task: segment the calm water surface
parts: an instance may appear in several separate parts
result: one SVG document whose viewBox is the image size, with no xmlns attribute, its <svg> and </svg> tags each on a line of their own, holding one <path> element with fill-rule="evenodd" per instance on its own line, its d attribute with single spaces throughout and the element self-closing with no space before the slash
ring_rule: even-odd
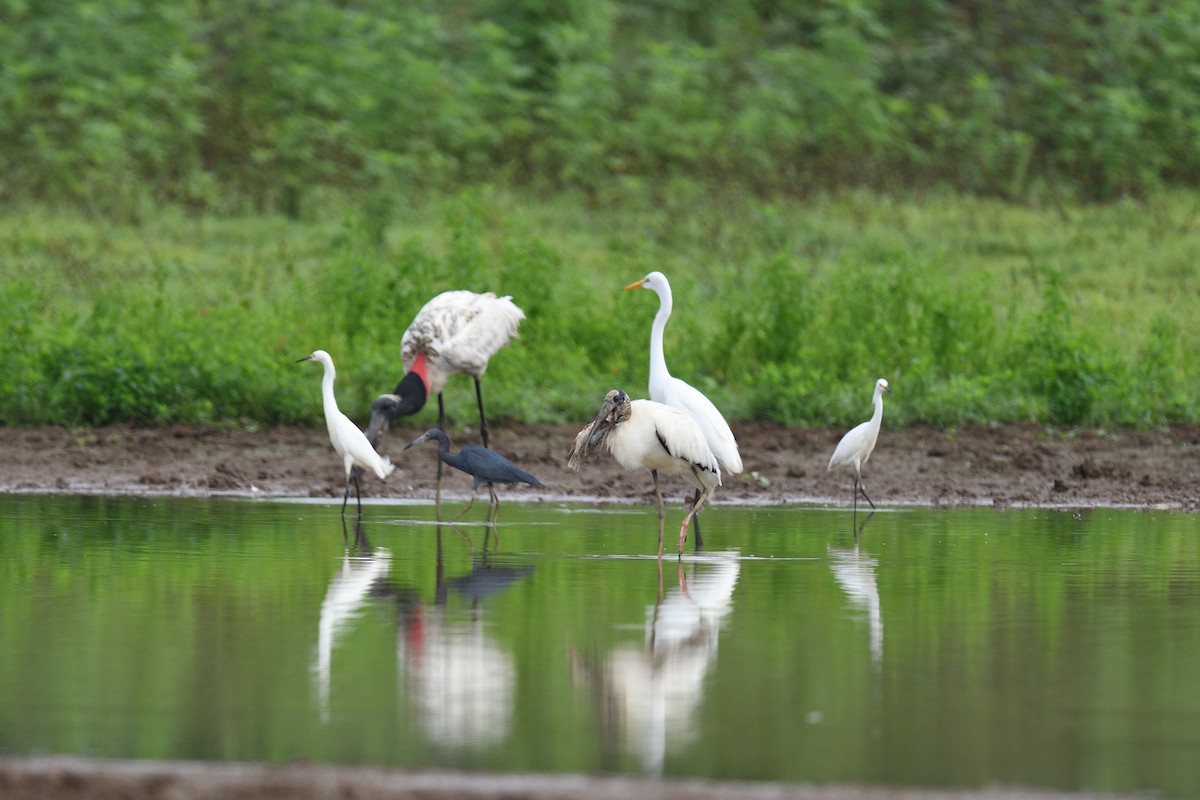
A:
<svg viewBox="0 0 1200 800">
<path fill-rule="evenodd" d="M 336 505 L 303 502 L 0 497 L 0 755 L 57 753 L 126 758 L 344 762 L 507 771 L 603 771 L 713 778 L 969 787 L 996 784 L 1200 796 L 1200 560 L 1197 518 L 1179 513 L 889 509 L 867 518 L 857 545 L 848 509 L 713 507 L 705 513 L 706 547 L 656 566 L 656 517 L 652 509 L 504 505 L 494 531 L 478 523 L 437 526 L 429 505 L 368 505 L 362 547 L 346 551 Z"/>
</svg>

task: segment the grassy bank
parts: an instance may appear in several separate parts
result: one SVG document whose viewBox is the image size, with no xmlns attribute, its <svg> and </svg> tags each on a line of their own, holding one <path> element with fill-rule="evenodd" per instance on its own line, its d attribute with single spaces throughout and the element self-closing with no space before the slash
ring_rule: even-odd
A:
<svg viewBox="0 0 1200 800">
<path fill-rule="evenodd" d="M 0 220 L 0 357 L 0 423 L 85 425 L 118 421 L 317 421 L 320 414 L 317 370 L 294 360 L 318 347 L 330 350 L 339 366 L 338 394 L 344 410 L 362 420 L 371 399 L 400 379 L 398 341 L 413 314 L 436 292 L 453 287 L 511 294 L 528 315 L 520 341 L 494 359 L 484 386 L 491 414 L 524 422 L 583 421 L 613 385 L 645 394 L 648 335 L 657 300 L 650 292 L 623 293 L 620 287 L 654 269 L 665 271 L 675 288 L 675 313 L 667 329 L 667 358 L 673 372 L 703 389 L 733 418 L 844 426 L 866 416 L 873 379 L 885 375 L 897 391 L 887 413 L 894 424 L 1036 420 L 1054 424 L 1145 426 L 1200 418 L 1196 353 L 1200 335 L 1200 196 L 1181 193 L 1107 206 L 1039 208 L 955 195 L 904 198 L 858 192 L 768 203 L 732 193 L 716 196 L 685 185 L 598 202 L 568 195 L 540 197 L 484 187 L 439 197 L 380 194 L 354 200 L 312 195 L 298 217 L 192 218 L 179 209 L 163 208 L 128 226 L 40 207 L 9 210 Z M 468 378 L 448 387 L 448 412 L 469 423 L 474 402 Z"/>
</svg>

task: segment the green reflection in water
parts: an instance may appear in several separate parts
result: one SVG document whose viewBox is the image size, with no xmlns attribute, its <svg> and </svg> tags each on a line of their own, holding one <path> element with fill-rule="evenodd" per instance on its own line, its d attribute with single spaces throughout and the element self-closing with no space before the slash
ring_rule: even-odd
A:
<svg viewBox="0 0 1200 800">
<path fill-rule="evenodd" d="M 1200 576 L 1196 518 L 1182 513 L 898 510 L 868 516 L 857 545 L 847 510 L 715 507 L 705 512 L 706 550 L 656 565 L 656 520 L 652 509 L 503 505 L 496 536 L 479 524 L 437 528 L 430 506 L 367 506 L 363 548 L 346 553 L 336 505 L 261 501 L 0 497 L 0 754 L 65 753 L 112 757 L 282 761 L 294 759 L 511 771 L 620 771 L 721 778 L 973 787 L 994 784 L 1117 791 L 1154 790 L 1182 798 L 1200 793 Z"/>
</svg>

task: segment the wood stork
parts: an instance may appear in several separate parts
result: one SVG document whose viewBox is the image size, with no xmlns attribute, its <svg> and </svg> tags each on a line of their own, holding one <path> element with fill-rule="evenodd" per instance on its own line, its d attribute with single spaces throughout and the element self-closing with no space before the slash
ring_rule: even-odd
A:
<svg viewBox="0 0 1200 800">
<path fill-rule="evenodd" d="M 873 397 L 874 412 L 870 420 L 856 426 L 844 435 L 836 447 L 827 467 L 827 472 L 837 466 L 852 465 L 855 470 L 855 487 L 853 496 L 854 510 L 856 515 L 857 497 L 860 490 L 874 510 L 875 506 L 867 494 L 861 479 L 861 468 L 868 460 L 875 447 L 880 429 L 883 411 L 883 392 L 892 393 L 887 380 L 882 378 L 876 380 Z"/>
<path fill-rule="evenodd" d="M 446 423 L 442 393 L 447 380 L 454 374 L 468 374 L 474 378 L 480 419 L 480 431 L 484 447 L 488 445 L 488 429 L 482 400 L 481 381 L 491 357 L 517 335 L 518 324 L 525 318 L 524 312 L 513 303 L 510 296 L 498 297 L 492 292 L 480 294 L 463 290 L 443 292 L 426 303 L 414 318 L 401 339 L 401 359 L 406 373 L 392 393 L 380 395 L 374 402 L 367 432 L 368 439 L 377 446 L 383 431 L 398 417 L 414 414 L 422 408 L 430 394 L 438 394 L 438 427 L 445 431 Z M 443 466 L 439 460 L 437 472 L 439 490 Z"/>
<path fill-rule="evenodd" d="M 354 468 L 372 471 L 383 481 L 395 469 L 388 458 L 379 454 L 370 443 L 366 435 L 338 408 L 333 389 L 336 373 L 332 357 L 325 350 L 317 350 L 297 362 L 315 361 L 323 365 L 324 371 L 322 386 L 323 407 L 329 436 L 335 450 L 342 457 L 346 474 L 346 483 L 342 511 L 344 517 L 350 484 L 353 479 L 358 503 L 358 516 L 362 515 L 359 474 Z"/>
<path fill-rule="evenodd" d="M 668 280 L 663 273 L 655 271 L 625 287 L 626 291 L 642 288 L 654 291 L 659 296 L 659 309 L 653 321 L 650 342 L 649 395 L 652 400 L 684 411 L 696 422 L 724 474 L 740 474 L 743 465 L 736 440 L 728 424 L 718 409 L 704 394 L 686 382 L 671 375 L 666 364 L 663 343 L 663 334 L 673 307 L 672 291 Z M 697 518 L 697 539 L 700 535 L 699 522 Z M 699 501 L 700 493 L 697 489 L 695 501 Z"/>
<path fill-rule="evenodd" d="M 689 523 L 721 482 L 720 467 L 699 426 L 686 414 L 678 409 L 650 400 L 631 400 L 623 390 L 614 389 L 609 391 L 599 412 L 591 423 L 578 433 L 570 454 L 568 466 L 576 471 L 602 442 L 619 464 L 626 469 L 645 468 L 651 472 L 658 504 L 659 529 L 658 556 L 662 556 L 665 507 L 658 480 L 658 471 L 685 477 L 697 488 L 698 497 L 681 524 L 678 553 L 682 553 Z"/>
<path fill-rule="evenodd" d="M 493 485 L 497 483 L 523 483 L 538 487 L 544 486 L 538 479 L 488 448 L 473 444 L 464 445 L 457 453 L 450 452 L 450 440 L 440 428 L 431 428 L 404 447 L 405 450 L 432 439 L 438 440 L 438 460 L 469 475 L 474 479 L 472 498 L 468 505 L 452 519 L 459 519 L 473 504 L 480 485 L 487 483 L 491 502 L 497 511 L 499 502 Z"/>
</svg>

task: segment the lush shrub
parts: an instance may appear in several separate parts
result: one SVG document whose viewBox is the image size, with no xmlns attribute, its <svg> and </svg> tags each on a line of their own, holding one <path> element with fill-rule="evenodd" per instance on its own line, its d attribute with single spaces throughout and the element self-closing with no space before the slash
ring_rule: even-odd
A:
<svg viewBox="0 0 1200 800">
<path fill-rule="evenodd" d="M 349 189 L 455 187 L 481 179 L 585 189 L 596 199 L 628 185 L 660 187 L 682 181 L 788 195 L 853 184 L 882 188 L 947 183 L 966 191 L 1022 198 L 1071 195 L 1097 199 L 1144 194 L 1161 182 L 1194 185 L 1200 173 L 1200 74 L 1187 66 L 1200 61 L 1200 8 L 1180 0 L 1156 4 L 1096 3 L 1083 12 L 1069 0 L 1016 0 L 983 6 L 942 0 L 913 4 L 834 0 L 790 5 L 683 1 L 663 5 L 620 0 L 557 3 L 481 0 L 453 4 L 255 0 L 234 4 L 117 0 L 103 4 L 7 2 L 0 9 L 0 163 L 9 197 L 72 201 L 104 214 L 135 219 L 163 199 L 221 211 L 276 210 L 295 216 L 319 202 L 322 187 Z"/>
</svg>

